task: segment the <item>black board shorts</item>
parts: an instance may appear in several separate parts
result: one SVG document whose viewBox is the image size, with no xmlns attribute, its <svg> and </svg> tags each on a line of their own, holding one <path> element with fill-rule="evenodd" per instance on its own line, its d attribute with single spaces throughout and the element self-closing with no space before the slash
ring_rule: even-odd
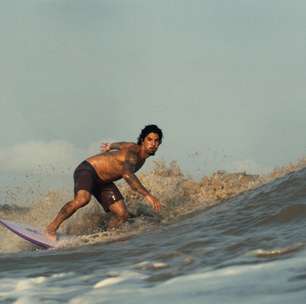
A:
<svg viewBox="0 0 306 304">
<path fill-rule="evenodd" d="M 75 196 L 79 190 L 85 190 L 92 194 L 102 206 L 106 212 L 110 212 L 109 206 L 117 201 L 122 200 L 123 197 L 119 190 L 113 182 L 106 183 L 99 177 L 95 169 L 89 162 L 85 160 L 75 169 L 73 177 L 74 177 L 74 190 Z"/>
</svg>

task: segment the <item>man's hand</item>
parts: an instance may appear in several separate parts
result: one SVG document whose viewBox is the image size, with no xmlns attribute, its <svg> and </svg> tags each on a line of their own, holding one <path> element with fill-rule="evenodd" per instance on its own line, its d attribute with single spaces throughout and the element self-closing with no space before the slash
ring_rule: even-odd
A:
<svg viewBox="0 0 306 304">
<path fill-rule="evenodd" d="M 102 143 L 100 147 L 101 152 L 107 152 L 111 150 L 111 144 L 109 143 Z"/>
<path fill-rule="evenodd" d="M 153 208 L 156 212 L 160 212 L 161 205 L 158 199 L 152 195 L 150 194 L 149 194 L 145 196 L 145 198 L 147 201 Z"/>
</svg>

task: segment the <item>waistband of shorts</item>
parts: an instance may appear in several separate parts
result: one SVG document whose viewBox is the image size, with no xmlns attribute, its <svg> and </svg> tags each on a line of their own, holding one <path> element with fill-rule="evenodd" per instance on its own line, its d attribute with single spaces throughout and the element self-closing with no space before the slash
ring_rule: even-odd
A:
<svg viewBox="0 0 306 304">
<path fill-rule="evenodd" d="M 76 168 L 76 170 L 79 169 L 85 169 L 85 168 L 90 170 L 94 170 L 95 172 L 95 168 L 86 160 L 82 161 Z"/>
<path fill-rule="evenodd" d="M 84 161 L 80 163 L 76 169 L 76 171 L 79 170 L 87 170 L 93 173 L 91 174 L 94 174 L 95 178 L 99 180 L 101 183 L 105 183 L 99 176 L 96 171 L 96 169 L 92 166 L 91 162 L 90 164 L 87 160 L 84 160 Z"/>
</svg>

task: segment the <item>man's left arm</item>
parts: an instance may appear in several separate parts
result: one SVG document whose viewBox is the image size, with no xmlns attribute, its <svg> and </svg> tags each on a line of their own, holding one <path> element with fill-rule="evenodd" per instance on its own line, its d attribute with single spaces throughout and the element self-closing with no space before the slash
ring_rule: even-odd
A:
<svg viewBox="0 0 306 304">
<path fill-rule="evenodd" d="M 120 150 L 126 147 L 133 145 L 133 143 L 127 142 L 116 142 L 114 143 L 102 143 L 100 147 L 101 152 L 107 152 L 113 150 Z"/>
<path fill-rule="evenodd" d="M 135 166 L 137 162 L 137 158 L 134 154 L 133 152 L 128 152 L 127 159 L 125 162 L 124 167 L 123 178 L 133 190 L 144 196 L 144 197 L 149 204 L 158 212 L 160 211 L 160 207 L 161 205 L 158 199 L 151 194 L 142 184 L 134 172 L 135 170 Z"/>
</svg>

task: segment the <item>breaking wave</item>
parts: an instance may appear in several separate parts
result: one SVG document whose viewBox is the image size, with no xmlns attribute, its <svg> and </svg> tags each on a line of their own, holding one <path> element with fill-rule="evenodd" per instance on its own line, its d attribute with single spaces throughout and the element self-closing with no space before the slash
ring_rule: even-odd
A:
<svg viewBox="0 0 306 304">
<path fill-rule="evenodd" d="M 147 172 L 139 174 L 139 178 L 153 194 L 159 198 L 163 206 L 160 214 L 156 214 L 144 202 L 141 196 L 134 192 L 123 182 L 117 183 L 126 201 L 130 214 L 129 221 L 114 231 L 105 231 L 105 224 L 109 219 L 109 215 L 104 213 L 98 203 L 93 199 L 91 203 L 79 210 L 61 226 L 60 233 L 68 237 L 60 245 L 64 247 L 86 245 L 125 239 L 150 229 L 155 226 L 178 223 L 185 218 L 194 216 L 207 209 L 222 203 L 230 202 L 234 200 L 239 202 L 242 193 L 254 193 L 247 198 L 250 202 L 248 209 L 253 204 L 263 207 L 269 197 L 275 198 L 280 195 L 279 184 L 287 183 L 281 192 L 281 197 L 287 190 L 289 196 L 292 195 L 293 187 L 297 187 L 297 183 L 302 184 L 305 173 L 302 169 L 306 166 L 306 160 L 303 159 L 293 164 L 278 168 L 266 175 L 254 175 L 243 172 L 232 173 L 224 171 L 218 171 L 210 175 L 197 180 L 185 175 L 175 161 L 168 164 L 161 161 L 155 161 L 152 169 Z M 29 207 L 24 207 L 21 201 L 18 205 L 13 202 L 0 205 L 0 218 L 27 224 L 43 229 L 51 220 L 65 203 L 71 199 L 72 192 L 68 187 L 64 190 L 50 190 L 44 195 L 34 198 Z M 302 204 L 296 204 L 285 208 L 278 213 L 264 217 L 257 222 L 261 225 L 272 225 L 281 222 L 290 222 L 302 217 L 304 220 L 306 216 L 306 207 Z M 0 252 L 15 252 L 27 250 L 34 250 L 32 246 L 0 226 Z M 257 255 L 270 255 L 268 253 L 258 251 Z M 272 251 L 272 256 L 276 252 Z"/>
</svg>

